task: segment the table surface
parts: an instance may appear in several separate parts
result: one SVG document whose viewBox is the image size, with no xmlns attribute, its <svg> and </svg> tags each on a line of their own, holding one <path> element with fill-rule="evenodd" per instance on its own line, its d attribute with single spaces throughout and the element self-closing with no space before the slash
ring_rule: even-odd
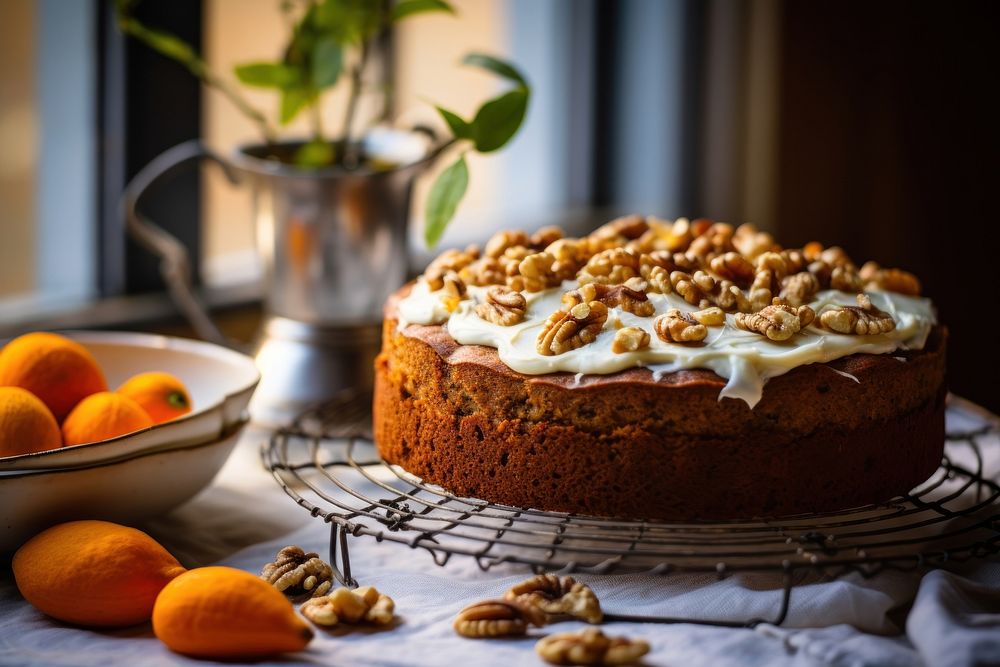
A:
<svg viewBox="0 0 1000 667">
<path fill-rule="evenodd" d="M 645 665 L 729 664 L 776 665 L 869 664 L 900 665 L 1000 663 L 1000 560 L 971 563 L 956 574 L 939 571 L 929 574 L 886 573 L 870 581 L 851 576 L 832 581 L 802 580 L 793 591 L 789 621 L 780 628 L 764 624 L 752 630 L 691 625 L 607 624 L 605 633 L 644 638 L 653 646 Z M 522 565 L 503 565 L 482 573 L 471 559 L 456 559 L 439 568 L 425 552 L 368 538 L 354 538 L 351 550 L 355 573 L 362 585 L 372 585 L 396 599 L 399 622 L 387 630 L 320 632 L 307 650 L 266 664 L 478 665 L 545 664 L 533 654 L 534 642 L 547 632 L 578 630 L 580 622 L 534 630 L 528 638 L 471 641 L 457 636 L 450 626 L 456 612 L 471 601 L 497 596 L 530 574 Z M 189 567 L 221 563 L 256 573 L 282 546 L 294 543 L 326 555 L 330 528 L 293 503 L 260 464 L 259 449 L 268 433 L 249 428 L 212 486 L 173 513 L 141 526 Z M 171 653 L 153 637 L 150 626 L 98 632 L 59 624 L 36 611 L 20 598 L 8 569 L 0 580 L 0 665 L 174 665 L 207 664 Z M 632 614 L 743 619 L 755 616 L 771 617 L 780 600 L 780 579 L 768 576 L 732 576 L 722 580 L 710 575 L 660 576 L 637 574 L 579 576 L 596 590 L 606 610 Z M 1000 439 L 984 452 L 988 474 L 1000 473 Z M 948 419 L 965 420 L 962 427 L 985 423 L 983 414 L 952 409 Z"/>
</svg>

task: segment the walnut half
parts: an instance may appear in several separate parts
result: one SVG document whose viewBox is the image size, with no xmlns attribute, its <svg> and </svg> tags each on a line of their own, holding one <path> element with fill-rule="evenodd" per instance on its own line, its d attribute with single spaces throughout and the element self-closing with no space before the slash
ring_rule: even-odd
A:
<svg viewBox="0 0 1000 667">
<path fill-rule="evenodd" d="M 700 323 L 689 314 L 683 313 L 678 309 L 670 309 L 664 314 L 656 318 L 653 323 L 654 330 L 658 337 L 665 342 L 680 343 L 690 343 L 703 341 L 707 335 L 707 327 Z"/>
<path fill-rule="evenodd" d="M 826 328 L 841 334 L 870 335 L 885 333 L 894 330 L 896 325 L 891 315 L 879 309 L 872 304 L 869 295 L 862 293 L 857 295 L 857 307 L 847 306 L 838 307 L 823 311 L 819 317 L 821 325 Z"/>
<path fill-rule="evenodd" d="M 317 553 L 306 553 L 299 546 L 291 545 L 281 549 L 276 556 L 274 562 L 266 564 L 261 572 L 260 577 L 295 601 L 326 594 L 332 586 L 332 569 L 329 564 L 319 558 Z"/>
<path fill-rule="evenodd" d="M 533 577 L 512 587 L 505 595 L 505 599 L 514 601 L 524 605 L 536 607 L 545 613 L 547 617 L 568 616 L 596 624 L 603 620 L 603 613 L 598 599 L 591 588 L 569 576 L 559 576 L 552 574 L 541 574 Z"/>
<path fill-rule="evenodd" d="M 543 659 L 552 664 L 561 665 L 626 665 L 635 663 L 650 650 L 649 644 L 642 640 L 635 640 L 624 637 L 608 637 L 596 628 L 586 628 L 578 632 L 555 634 L 543 638 L 536 643 L 536 651 Z"/>
<path fill-rule="evenodd" d="M 755 313 L 737 313 L 735 317 L 736 324 L 739 328 L 757 333 L 764 336 L 773 341 L 785 341 L 809 325 L 815 319 L 815 312 L 808 306 L 790 306 L 775 297 L 772 304 Z"/>
<path fill-rule="evenodd" d="M 494 286 L 487 289 L 484 302 L 476 306 L 476 312 L 478 316 L 497 325 L 510 326 L 523 321 L 527 306 L 525 297 L 518 292 L 503 286 Z"/>
<path fill-rule="evenodd" d="M 545 614 L 539 609 L 507 600 L 485 600 L 467 606 L 461 610 L 454 620 L 453 627 L 458 634 L 470 638 L 482 638 L 524 635 L 530 624 L 541 628 L 545 623 Z"/>
<path fill-rule="evenodd" d="M 324 596 L 313 598 L 303 603 L 300 610 L 305 617 L 316 624 L 326 627 L 332 627 L 342 622 L 351 624 L 364 623 L 379 625 L 388 625 L 394 618 L 394 601 L 373 587 L 365 586 L 352 591 L 346 588 L 339 588 Z"/>
<path fill-rule="evenodd" d="M 558 355 L 580 347 L 593 341 L 601 331 L 607 319 L 608 313 L 607 307 L 599 301 L 592 301 L 588 303 L 580 303 L 567 310 L 558 310 L 548 317 L 536 341 L 536 349 L 540 354 L 548 356 Z"/>
</svg>

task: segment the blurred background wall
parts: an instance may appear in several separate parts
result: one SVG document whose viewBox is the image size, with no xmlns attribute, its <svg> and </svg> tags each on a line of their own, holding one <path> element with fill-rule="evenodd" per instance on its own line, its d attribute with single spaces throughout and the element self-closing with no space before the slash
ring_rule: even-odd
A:
<svg viewBox="0 0 1000 667">
<path fill-rule="evenodd" d="M 624 210 L 754 222 L 792 246 L 814 239 L 844 246 L 859 263 L 870 258 L 917 272 L 951 330 L 952 388 L 1000 412 L 1000 392 L 993 387 L 1000 357 L 990 325 L 997 232 L 996 178 L 1000 141 L 996 88 L 1000 3 L 969 0 L 954 2 L 753 0 L 455 0 L 458 16 L 431 15 L 415 18 L 387 37 L 378 79 L 394 85 L 394 114 L 404 124 L 436 121 L 428 99 L 467 113 L 503 84 L 457 63 L 471 49 L 499 53 L 515 61 L 535 87 L 528 120 L 520 136 L 502 153 L 473 161 L 470 194 L 442 244 L 481 240 L 500 227 L 564 223 L 580 231 Z M 179 66 L 116 34 L 109 0 L 6 0 L 0 3 L 0 135 L 8 155 L 0 163 L 0 317 L 15 310 L 160 289 L 155 264 L 123 236 L 116 198 L 124 182 L 155 155 L 183 139 L 199 137 L 223 153 L 256 138 L 253 127 L 214 92 L 202 90 Z M 199 258 L 200 277 L 209 287 L 253 282 L 257 275 L 247 193 L 233 189 L 214 171 L 182 176 L 153 207 Z M 275 0 L 143 0 L 139 15 L 194 42 L 213 69 L 228 75 L 235 63 L 277 57 L 290 29 Z M 431 255 L 418 241 L 427 178 L 418 186 L 412 241 L 415 269 Z M 265 110 L 274 110 L 278 99 L 266 91 L 250 91 L 249 98 Z M 326 106 L 333 121 L 342 91 L 335 91 Z"/>
</svg>

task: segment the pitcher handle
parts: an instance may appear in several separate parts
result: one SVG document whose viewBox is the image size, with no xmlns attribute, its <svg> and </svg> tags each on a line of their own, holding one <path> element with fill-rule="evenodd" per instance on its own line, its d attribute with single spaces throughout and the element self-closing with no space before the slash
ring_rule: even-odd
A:
<svg viewBox="0 0 1000 667">
<path fill-rule="evenodd" d="M 172 299 L 199 337 L 205 340 L 228 347 L 233 347 L 233 343 L 223 334 L 208 314 L 206 307 L 193 289 L 191 266 L 188 249 L 174 236 L 138 211 L 139 200 L 162 179 L 191 162 L 203 159 L 218 165 L 231 183 L 235 185 L 239 183 L 237 172 L 228 162 L 196 140 L 190 140 L 166 150 L 146 165 L 132 178 L 123 191 L 120 204 L 127 231 L 134 239 L 160 259 L 160 270 Z"/>
</svg>

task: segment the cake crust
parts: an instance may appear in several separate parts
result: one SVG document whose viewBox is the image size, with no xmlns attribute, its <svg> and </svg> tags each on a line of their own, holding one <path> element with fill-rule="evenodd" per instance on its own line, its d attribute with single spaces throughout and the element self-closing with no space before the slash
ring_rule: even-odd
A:
<svg viewBox="0 0 1000 667">
<path fill-rule="evenodd" d="M 828 363 L 804 365 L 767 382 L 761 401 L 752 409 L 740 400 L 718 397 L 726 381 L 707 369 L 682 370 L 656 378 L 648 369 L 634 368 L 607 375 L 577 377 L 568 372 L 534 376 L 514 372 L 500 360 L 494 348 L 456 343 L 442 325 L 398 325 L 397 303 L 411 289 L 407 285 L 386 303 L 382 351 L 376 362 L 373 429 L 379 453 L 387 461 L 452 492 L 509 505 L 605 516 L 665 520 L 737 519 L 832 511 L 886 500 L 914 488 L 940 465 L 944 442 L 946 329 L 934 327 L 923 350 L 880 355 L 854 354 Z"/>
</svg>

